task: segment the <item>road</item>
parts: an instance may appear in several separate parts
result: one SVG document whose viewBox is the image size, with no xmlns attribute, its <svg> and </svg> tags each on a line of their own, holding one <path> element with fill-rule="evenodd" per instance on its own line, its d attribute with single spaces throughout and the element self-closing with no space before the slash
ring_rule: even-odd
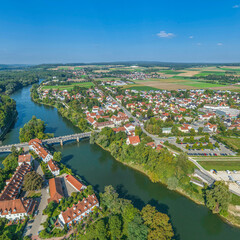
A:
<svg viewBox="0 0 240 240">
<path fill-rule="evenodd" d="M 141 122 L 135 117 L 124 107 L 115 99 L 110 95 L 109 96 L 109 97 L 111 100 L 116 102 L 120 109 L 121 108 L 124 112 L 129 118 L 133 118 L 134 122 L 135 122 L 134 124 L 141 127 L 142 131 L 147 135 L 152 138 L 157 145 L 160 144 L 160 143 L 165 147 L 171 152 L 176 155 L 180 154 L 179 153 L 174 151 L 167 146 L 161 143 L 162 139 L 163 140 L 167 138 L 159 138 L 158 136 L 154 135 L 151 134 L 144 129 L 144 126 L 142 122 Z M 190 157 L 187 158 L 198 168 L 204 173 L 210 176 L 208 172 L 194 159 Z"/>
<path fill-rule="evenodd" d="M 26 235 L 35 236 L 39 234 L 37 233 L 43 229 L 43 228 L 42 224 L 41 226 L 40 224 L 46 221 L 47 216 L 42 214 L 43 211 L 46 207 L 48 203 L 47 200 L 49 197 L 48 190 L 48 186 L 44 186 L 41 190 L 41 198 L 38 199 L 38 203 L 39 203 L 37 211 L 38 213 L 35 217 L 34 219 L 29 221 L 26 227 L 26 231 L 24 235 Z M 40 164 L 35 160 L 35 166 L 36 172 L 40 174 L 44 179 L 44 175 L 41 168 Z"/>
</svg>

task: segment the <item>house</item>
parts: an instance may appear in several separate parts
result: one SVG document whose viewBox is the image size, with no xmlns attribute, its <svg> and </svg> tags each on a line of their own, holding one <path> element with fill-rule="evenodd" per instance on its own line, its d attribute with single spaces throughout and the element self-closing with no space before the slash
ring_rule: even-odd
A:
<svg viewBox="0 0 240 240">
<path fill-rule="evenodd" d="M 113 128 L 113 130 L 115 133 L 122 132 L 126 132 L 126 129 L 123 127 L 119 127 L 117 128 Z"/>
<path fill-rule="evenodd" d="M 76 204 L 74 204 L 71 208 L 67 208 L 67 210 L 63 212 L 60 213 L 58 220 L 62 227 L 63 226 L 64 226 L 66 223 L 68 227 L 71 226 L 72 222 L 76 222 L 80 221 L 84 218 L 87 217 L 90 212 L 92 212 L 95 207 L 99 207 L 99 203 L 97 197 L 93 194 L 84 199 Z"/>
<path fill-rule="evenodd" d="M 31 171 L 31 166 L 25 162 L 18 166 L 16 170 L 12 176 L 9 180 L 6 180 L 6 185 L 2 191 L 0 195 L 0 201 L 16 199 L 20 193 L 21 188 L 22 188 L 24 177 L 25 175 Z"/>
<path fill-rule="evenodd" d="M 2 218 L 6 218 L 10 220 L 22 219 L 29 215 L 33 212 L 35 205 L 33 200 L 31 199 L 27 199 L 19 198 L 21 199 L 16 199 L 0 201 L 0 217 Z"/>
<path fill-rule="evenodd" d="M 29 149 L 34 151 L 42 160 L 46 163 L 52 159 L 53 159 L 53 156 L 43 147 L 42 142 L 42 141 L 36 138 L 37 139 L 33 139 L 29 141 Z"/>
<path fill-rule="evenodd" d="M 150 142 L 145 145 L 148 146 L 149 146 L 153 148 L 154 150 L 156 147 L 156 146 L 154 142 Z"/>
<path fill-rule="evenodd" d="M 129 135 L 133 134 L 131 133 L 135 131 L 135 126 L 132 124 L 127 124 L 125 125 L 124 126 L 125 130 L 126 128 L 126 133 Z"/>
<path fill-rule="evenodd" d="M 182 124 L 184 125 L 178 128 L 181 132 L 188 133 L 192 127 L 188 124 Z"/>
<path fill-rule="evenodd" d="M 96 122 L 92 125 L 96 128 L 99 129 L 105 128 L 103 127 L 108 127 L 113 128 L 114 127 L 114 123 L 111 121 L 108 121 L 104 122 Z"/>
<path fill-rule="evenodd" d="M 53 160 L 51 160 L 47 162 L 48 166 L 48 167 L 51 172 L 54 176 L 56 176 L 60 174 L 60 169 L 59 168 Z"/>
<path fill-rule="evenodd" d="M 61 179 L 59 178 L 53 178 L 49 179 L 49 186 L 50 198 L 48 200 L 48 204 L 51 201 L 53 201 L 57 203 L 59 203 L 59 202 L 64 196 L 63 190 L 62 187 Z"/>
<path fill-rule="evenodd" d="M 77 191 L 80 191 L 86 188 L 86 186 L 81 183 L 81 182 L 71 175 L 67 175 L 65 178 L 70 185 Z"/>
<path fill-rule="evenodd" d="M 126 144 L 129 145 L 130 144 L 135 146 L 139 144 L 140 143 L 140 139 L 139 136 L 129 136 L 127 139 Z"/>
<path fill-rule="evenodd" d="M 92 111 L 93 113 L 97 113 L 98 112 L 100 108 L 97 106 L 93 106 Z"/>
<path fill-rule="evenodd" d="M 21 164 L 26 163 L 30 165 L 31 165 L 33 159 L 31 155 L 32 154 L 22 154 L 24 155 L 19 155 L 18 158 L 18 166 L 23 165 Z"/>
<path fill-rule="evenodd" d="M 217 130 L 217 125 L 215 124 L 208 123 L 204 126 L 211 132 L 216 132 Z"/>
</svg>

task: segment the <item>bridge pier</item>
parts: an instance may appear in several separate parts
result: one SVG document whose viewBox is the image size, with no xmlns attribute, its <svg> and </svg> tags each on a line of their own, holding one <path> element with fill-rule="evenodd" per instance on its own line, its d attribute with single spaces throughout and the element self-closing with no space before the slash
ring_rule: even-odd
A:
<svg viewBox="0 0 240 240">
<path fill-rule="evenodd" d="M 63 140 L 60 140 L 60 145 L 63 146 Z"/>
<path fill-rule="evenodd" d="M 79 142 L 79 137 L 77 137 L 77 142 Z"/>
</svg>

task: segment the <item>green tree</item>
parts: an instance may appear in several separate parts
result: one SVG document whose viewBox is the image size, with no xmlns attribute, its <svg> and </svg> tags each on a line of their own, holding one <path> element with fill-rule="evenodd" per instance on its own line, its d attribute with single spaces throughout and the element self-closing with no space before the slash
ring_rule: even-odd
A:
<svg viewBox="0 0 240 240">
<path fill-rule="evenodd" d="M 134 218 L 128 225 L 128 239 L 131 240 L 137 240 L 135 239 L 142 240 L 147 240 L 148 232 L 148 228 L 147 226 L 143 224 L 143 221 L 140 215 L 138 213 Z"/>
<path fill-rule="evenodd" d="M 224 182 L 215 182 L 212 188 L 206 190 L 205 198 L 206 200 L 206 206 L 215 213 L 223 213 L 223 214 L 227 212 L 229 203 L 230 201 L 230 195 L 228 187 Z"/>
<path fill-rule="evenodd" d="M 195 136 L 196 134 L 195 130 L 192 128 L 191 127 L 190 132 L 191 136 Z"/>
<path fill-rule="evenodd" d="M 170 240 L 174 237 L 174 233 L 169 217 L 165 214 L 161 213 L 156 210 L 156 208 L 150 205 L 146 205 L 142 210 L 141 213 L 144 223 L 149 229 L 148 236 L 148 240 L 156 240 L 154 239 L 163 240 Z"/>
<path fill-rule="evenodd" d="M 24 176 L 23 187 L 25 191 L 29 191 L 38 190 L 42 188 L 43 180 L 42 176 L 34 171 L 32 171 L 28 173 Z"/>
<path fill-rule="evenodd" d="M 36 118 L 36 116 L 33 116 L 31 120 L 23 126 L 20 130 L 19 136 L 20 142 L 27 142 L 34 138 L 45 139 L 51 137 L 53 137 L 53 134 L 48 134 L 44 133 L 44 132 L 46 128 L 46 124 L 41 120 Z"/>
<path fill-rule="evenodd" d="M 17 156 L 13 154 L 9 154 L 3 161 L 2 163 L 4 166 L 6 171 L 13 171 L 17 168 L 18 164 L 18 158 Z"/>
<path fill-rule="evenodd" d="M 53 160 L 57 162 L 60 162 L 62 158 L 62 153 L 60 152 L 54 152 L 53 156 Z"/>
<path fill-rule="evenodd" d="M 120 239 L 121 235 L 121 229 L 122 223 L 120 218 L 116 215 L 113 215 L 109 217 L 109 230 L 111 235 L 111 239 L 115 240 L 116 239 Z"/>
<path fill-rule="evenodd" d="M 215 142 L 215 144 L 214 144 L 216 148 L 219 148 L 220 147 L 218 143 L 219 142 Z"/>
<path fill-rule="evenodd" d="M 104 221 L 105 220 L 99 220 L 95 225 L 95 232 L 97 239 L 102 240 L 106 240 L 107 238 L 107 232 L 106 227 Z"/>
</svg>

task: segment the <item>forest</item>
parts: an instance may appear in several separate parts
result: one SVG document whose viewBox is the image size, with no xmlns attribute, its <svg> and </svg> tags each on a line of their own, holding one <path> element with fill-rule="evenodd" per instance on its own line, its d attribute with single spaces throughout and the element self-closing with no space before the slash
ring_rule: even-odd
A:
<svg viewBox="0 0 240 240">
<path fill-rule="evenodd" d="M 1 129 L 5 126 L 10 122 L 12 122 L 13 117 L 16 115 L 16 102 L 14 100 L 9 97 L 5 95 L 0 95 L 0 129 Z"/>
</svg>

